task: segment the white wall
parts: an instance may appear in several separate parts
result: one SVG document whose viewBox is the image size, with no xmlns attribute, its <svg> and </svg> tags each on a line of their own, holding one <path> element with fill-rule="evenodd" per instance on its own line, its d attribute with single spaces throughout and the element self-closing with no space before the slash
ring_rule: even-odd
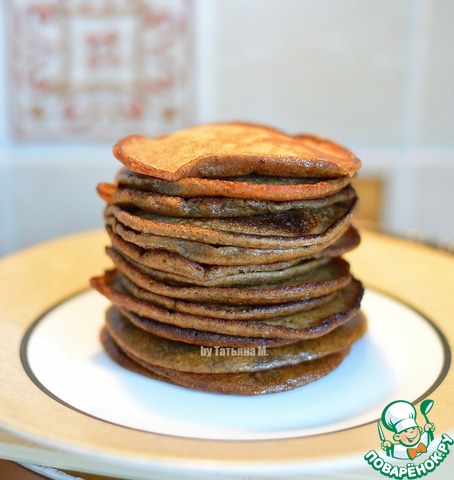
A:
<svg viewBox="0 0 454 480">
<path fill-rule="evenodd" d="M 267 123 L 291 132 L 309 131 L 330 137 L 352 148 L 363 161 L 363 174 L 379 174 L 386 180 L 385 227 L 421 233 L 432 238 L 454 240 L 454 168 L 454 56 L 451 48 L 454 43 L 454 2 L 447 0 L 285 0 L 199 0 L 196 27 L 198 42 L 198 114 L 200 122 L 240 119 Z M 111 179 L 118 165 L 111 155 L 109 144 L 18 144 L 11 136 L 5 109 L 8 91 L 4 66 L 0 81 L 0 255 L 55 236 L 102 226 L 101 203 L 95 195 L 96 182 Z M 4 65 L 4 52 L 1 48 L 0 62 Z"/>
<path fill-rule="evenodd" d="M 383 220 L 386 228 L 420 233 L 431 238 L 454 239 L 454 223 L 452 216 L 454 197 L 454 59 L 451 47 L 454 43 L 454 2 L 447 0 L 384 0 L 380 2 L 357 0 L 219 0 L 217 6 L 213 51 L 212 89 L 208 120 L 245 118 L 274 125 L 292 132 L 309 131 L 329 136 L 351 147 L 363 161 L 362 174 L 379 174 L 385 178 L 387 195 Z"/>
</svg>

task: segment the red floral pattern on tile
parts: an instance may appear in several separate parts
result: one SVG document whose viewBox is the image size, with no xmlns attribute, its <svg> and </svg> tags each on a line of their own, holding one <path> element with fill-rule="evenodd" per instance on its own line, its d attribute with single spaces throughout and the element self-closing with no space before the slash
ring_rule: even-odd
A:
<svg viewBox="0 0 454 480">
<path fill-rule="evenodd" d="M 9 0 L 7 9 L 9 53 L 11 120 L 16 137 L 23 140 L 58 140 L 85 139 L 114 141 L 119 137 L 131 133 L 157 135 L 177 129 L 194 122 L 195 79 L 193 52 L 194 45 L 193 0 L 67 0 Z"/>
</svg>

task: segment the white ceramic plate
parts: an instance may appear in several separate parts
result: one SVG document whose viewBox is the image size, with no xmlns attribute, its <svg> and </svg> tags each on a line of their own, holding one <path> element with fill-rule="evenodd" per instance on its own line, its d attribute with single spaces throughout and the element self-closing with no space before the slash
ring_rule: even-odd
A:
<svg viewBox="0 0 454 480">
<path fill-rule="evenodd" d="M 367 290 L 363 302 L 363 308 L 368 320 L 369 330 L 365 337 L 357 343 L 341 366 L 327 376 L 307 386 L 283 393 L 254 397 L 247 397 L 204 393 L 150 379 L 120 367 L 105 354 L 98 339 L 108 301 L 96 292 L 90 290 L 71 297 L 48 311 L 36 321 L 27 333 L 22 344 L 22 359 L 24 367 L 33 381 L 52 398 L 81 413 L 127 428 L 168 435 L 217 440 L 252 440 L 285 438 L 315 435 L 354 427 L 378 420 L 384 405 L 399 397 L 414 401 L 425 396 L 437 385 L 444 370 L 446 359 L 443 340 L 438 330 L 421 314 L 396 300 L 374 290 Z M 414 358 L 421 350 L 432 359 L 422 370 Z M 358 390 L 357 385 L 368 385 Z M 336 403 L 331 400 L 334 394 Z"/>
</svg>

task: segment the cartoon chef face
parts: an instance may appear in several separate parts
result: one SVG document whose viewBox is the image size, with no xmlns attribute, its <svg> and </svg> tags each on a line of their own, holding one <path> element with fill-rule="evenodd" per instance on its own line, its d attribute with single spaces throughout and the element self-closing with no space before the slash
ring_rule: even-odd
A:
<svg viewBox="0 0 454 480">
<path fill-rule="evenodd" d="M 395 432 L 393 438 L 398 442 L 405 446 L 412 446 L 418 444 L 421 438 L 422 429 L 416 424 L 416 411 L 413 405 L 406 401 L 399 400 L 389 404 L 383 412 L 382 417 L 382 421 L 388 430 Z"/>
<path fill-rule="evenodd" d="M 413 446 L 418 444 L 421 438 L 421 434 L 422 430 L 421 427 L 412 427 L 408 428 L 400 433 L 394 434 L 393 438 L 396 442 L 400 442 L 403 446 Z"/>
</svg>

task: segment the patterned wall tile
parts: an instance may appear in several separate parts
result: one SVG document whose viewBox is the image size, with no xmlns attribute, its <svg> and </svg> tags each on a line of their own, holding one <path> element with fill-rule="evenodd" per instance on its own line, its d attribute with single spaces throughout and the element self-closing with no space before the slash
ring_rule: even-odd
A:
<svg viewBox="0 0 454 480">
<path fill-rule="evenodd" d="M 193 51 L 194 47 L 193 4 L 191 0 L 45 0 L 9 0 L 7 12 L 10 83 L 11 120 L 15 137 L 24 140 L 73 139 L 114 140 L 126 134 L 140 132 L 156 135 L 179 128 L 193 122 L 195 81 Z"/>
</svg>

